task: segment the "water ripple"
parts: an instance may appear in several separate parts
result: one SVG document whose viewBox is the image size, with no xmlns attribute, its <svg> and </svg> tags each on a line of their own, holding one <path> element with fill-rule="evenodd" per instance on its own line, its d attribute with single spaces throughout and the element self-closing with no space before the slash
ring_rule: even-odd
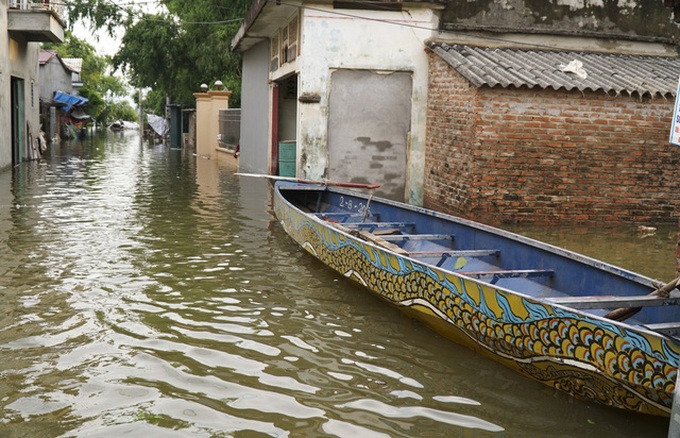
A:
<svg viewBox="0 0 680 438">
<path fill-rule="evenodd" d="M 666 427 L 607 411 L 596 411 L 522 378 L 501 367 L 444 340 L 319 264 L 291 241 L 272 215 L 270 186 L 262 180 L 241 183 L 229 166 L 159 145 L 140 145 L 136 137 L 110 136 L 52 147 L 49 159 L 19 167 L 13 174 L 0 173 L 0 354 L 0 436 L 65 437 L 154 436 L 172 437 L 321 436 L 349 437 L 484 436 L 557 436 L 567 422 L 571 428 L 561 436 L 634 436 Z"/>
</svg>

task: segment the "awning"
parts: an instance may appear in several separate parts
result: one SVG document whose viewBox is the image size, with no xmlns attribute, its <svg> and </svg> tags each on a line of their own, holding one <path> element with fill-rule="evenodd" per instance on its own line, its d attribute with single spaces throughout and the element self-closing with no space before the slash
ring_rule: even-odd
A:
<svg viewBox="0 0 680 438">
<path fill-rule="evenodd" d="M 68 94 L 60 91 L 56 91 L 53 97 L 53 101 L 57 103 L 61 103 L 65 105 L 65 111 L 70 111 L 74 107 L 78 107 L 83 106 L 89 102 L 89 100 L 80 96 Z"/>
<path fill-rule="evenodd" d="M 155 132 L 159 135 L 164 136 L 168 134 L 169 128 L 166 119 L 156 115 L 152 114 L 146 114 L 147 122 Z"/>
</svg>

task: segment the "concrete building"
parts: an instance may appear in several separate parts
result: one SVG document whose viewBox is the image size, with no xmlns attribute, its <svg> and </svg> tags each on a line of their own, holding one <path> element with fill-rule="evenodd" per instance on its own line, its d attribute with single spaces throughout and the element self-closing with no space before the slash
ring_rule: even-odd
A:
<svg viewBox="0 0 680 438">
<path fill-rule="evenodd" d="M 283 161 L 292 157 L 294 163 L 289 175 L 310 179 L 326 178 L 351 182 L 378 182 L 383 185 L 375 194 L 416 204 L 422 203 L 424 174 L 428 60 L 424 44 L 438 26 L 438 18 L 432 2 L 300 2 L 281 4 L 259 0 L 253 4 L 241 29 L 232 42 L 233 49 L 243 54 L 242 110 L 240 167 L 243 172 L 280 174 Z"/>
<path fill-rule="evenodd" d="M 71 81 L 73 92 L 78 95 L 78 90 L 83 87 L 82 72 L 83 58 L 63 58 L 62 60 L 66 66 L 70 69 L 71 73 Z"/>
<path fill-rule="evenodd" d="M 83 85 L 79 74 L 82 68 L 82 58 L 60 58 L 54 50 L 41 50 L 39 55 L 40 93 L 40 121 L 42 129 L 46 134 L 50 142 L 58 142 L 61 138 L 62 130 L 69 138 L 78 130 L 70 125 L 74 122 L 83 121 L 91 121 L 90 117 L 82 111 L 82 107 L 87 103 L 87 99 L 78 96 L 78 91 Z M 72 111 L 65 112 L 71 104 L 76 104 Z M 64 124 L 63 116 L 66 116 L 66 124 Z"/>
<path fill-rule="evenodd" d="M 679 210 L 678 149 L 667 142 L 680 69 L 676 50 L 680 35 L 671 1 L 563 0 L 556 2 L 528 0 L 444 0 L 432 2 L 303 2 L 280 4 L 256 1 L 231 46 L 243 54 L 241 171 L 280 174 L 282 146 L 295 145 L 293 174 L 303 178 L 382 183 L 380 195 L 488 222 L 583 223 L 625 222 L 652 223 L 677 221 Z"/>
<path fill-rule="evenodd" d="M 63 15 L 59 8 L 64 7 L 47 1 L 0 0 L 0 125 L 8 129 L 0 129 L 0 170 L 6 169 L 23 161 L 37 157 L 37 141 L 40 130 L 39 115 L 39 42 L 64 42 L 64 24 Z"/>
</svg>

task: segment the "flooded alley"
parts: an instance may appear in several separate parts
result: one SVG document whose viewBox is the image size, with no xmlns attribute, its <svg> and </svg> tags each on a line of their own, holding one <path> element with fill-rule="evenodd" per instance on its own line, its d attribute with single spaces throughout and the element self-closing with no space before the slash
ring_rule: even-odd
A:
<svg viewBox="0 0 680 438">
<path fill-rule="evenodd" d="M 137 135 L 108 133 L 52 147 L 43 161 L 25 163 L 0 175 L 0 437 L 265 437 L 598 437 L 666 437 L 668 420 L 589 404 L 527 379 L 482 356 L 442 338 L 373 295 L 323 266 L 285 234 L 272 212 L 270 183 L 259 179 L 239 179 L 230 166 L 163 145 L 141 144 Z M 642 240 L 629 230 L 614 229 L 599 238 L 582 229 L 513 229 L 585 252 L 668 282 L 674 273 L 674 232 L 671 228 Z"/>
</svg>

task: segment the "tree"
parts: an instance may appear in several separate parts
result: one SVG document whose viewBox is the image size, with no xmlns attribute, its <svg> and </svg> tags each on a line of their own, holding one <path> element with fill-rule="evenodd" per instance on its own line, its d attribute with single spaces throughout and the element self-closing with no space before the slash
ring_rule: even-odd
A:
<svg viewBox="0 0 680 438">
<path fill-rule="evenodd" d="M 128 101 L 124 100 L 123 101 L 117 102 L 111 105 L 108 109 L 109 115 L 108 119 L 114 121 L 114 120 L 137 121 L 139 117 L 136 111 Z"/>
<path fill-rule="evenodd" d="M 183 92 L 184 78 L 190 75 L 187 66 L 191 64 L 190 60 L 185 57 L 184 43 L 181 34 L 181 29 L 166 16 L 160 15 L 145 15 L 143 19 L 127 28 L 121 42 L 121 47 L 112 59 L 114 67 L 119 69 L 125 74 L 132 85 L 138 88 L 150 88 L 155 91 L 161 91 L 175 101 L 188 100 L 186 94 L 190 95 L 190 91 Z"/>
<path fill-rule="evenodd" d="M 69 3 L 69 13 L 71 21 L 82 19 L 89 21 L 93 27 L 106 29 L 111 35 L 119 25 L 125 29 L 120 49 L 113 57 L 112 61 L 115 68 L 120 69 L 134 87 L 150 87 L 156 103 L 161 101 L 157 95 L 168 96 L 173 103 L 194 106 L 193 92 L 198 91 L 201 83 L 211 84 L 220 79 L 232 91 L 231 106 L 240 106 L 241 57 L 230 50 L 230 42 L 238 30 L 251 0 L 196 0 L 189 2 L 181 0 L 160 0 L 167 12 L 152 14 L 142 13 L 130 6 L 126 8 L 101 0 L 75 0 Z M 156 107 L 157 112 L 163 108 Z"/>
<path fill-rule="evenodd" d="M 107 124 L 121 117 L 113 117 L 112 114 L 120 114 L 131 117 L 126 108 L 130 107 L 129 103 L 124 101 L 128 94 L 123 79 L 107 74 L 107 70 L 112 64 L 107 57 L 97 55 L 93 46 L 75 36 L 67 30 L 64 44 L 45 44 L 43 48 L 55 50 L 61 58 L 83 58 L 81 76 L 83 86 L 78 93 L 89 100 L 85 110 L 99 123 Z M 136 114 L 132 117 L 125 120 L 136 120 Z"/>
<path fill-rule="evenodd" d="M 241 59 L 241 55 L 231 51 L 231 42 L 238 31 L 252 1 L 248 0 L 197 0 L 190 2 L 182 0 L 167 0 L 163 2 L 170 12 L 181 18 L 186 32 L 188 56 L 194 61 L 204 83 L 210 84 L 219 79 L 233 92 L 230 100 L 231 106 L 240 106 Z M 199 82 L 194 91 L 198 88 Z"/>
</svg>

